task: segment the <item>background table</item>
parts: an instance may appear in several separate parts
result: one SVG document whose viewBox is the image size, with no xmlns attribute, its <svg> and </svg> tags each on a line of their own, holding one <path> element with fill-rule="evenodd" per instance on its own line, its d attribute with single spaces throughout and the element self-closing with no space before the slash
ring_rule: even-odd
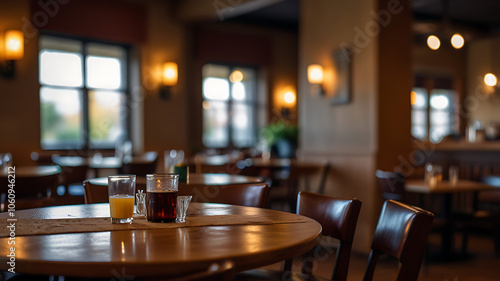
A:
<svg viewBox="0 0 500 281">
<path fill-rule="evenodd" d="M 465 180 L 460 180 L 454 184 L 448 181 L 441 181 L 436 184 L 437 185 L 431 186 L 423 180 L 407 180 L 405 184 L 405 191 L 409 192 L 425 194 L 437 194 L 442 195 L 442 214 L 445 224 L 442 233 L 442 252 L 440 255 L 440 259 L 445 260 L 453 260 L 459 258 L 453 251 L 453 240 L 454 228 L 452 204 L 453 195 L 458 193 L 488 190 L 494 189 L 494 187 L 484 183 Z"/>
<path fill-rule="evenodd" d="M 251 216 L 257 220 L 260 216 L 273 217 L 274 224 L 258 224 L 190 227 L 155 230 L 130 230 L 26 236 L 16 236 L 16 272 L 20 273 L 88 277 L 112 277 L 125 272 L 127 276 L 144 277 L 158 275 L 169 277 L 204 270 L 214 262 L 221 262 L 228 259 L 234 261 L 237 272 L 270 264 L 302 254 L 318 243 L 321 230 L 319 223 L 303 216 L 266 209 L 219 204 L 192 203 L 187 216 L 223 216 L 228 215 Z M 85 205 L 61 206 L 20 211 L 16 212 L 16 218 L 44 219 L 55 218 L 76 218 L 105 217 L 109 216 L 109 204 L 91 204 Z M 10 247 L 7 243 L 7 238 L 0 238 L 0 269 L 4 270 L 8 269 L 7 258 Z M 0 219 L 7 220 L 7 214 L 1 214 Z M 293 218 L 295 222 L 285 222 Z"/>
<path fill-rule="evenodd" d="M 188 179 L 186 183 L 179 182 L 179 186 L 185 185 L 196 186 L 208 186 L 227 185 L 238 184 L 259 183 L 264 181 L 260 178 L 247 176 L 226 174 L 214 173 L 203 174 L 193 173 L 189 173 Z M 92 184 L 99 185 L 108 185 L 108 181 L 107 177 L 102 177 L 100 178 L 88 179 Z M 146 185 L 146 177 L 136 177 L 136 186 L 140 189 L 145 189 Z"/>
</svg>

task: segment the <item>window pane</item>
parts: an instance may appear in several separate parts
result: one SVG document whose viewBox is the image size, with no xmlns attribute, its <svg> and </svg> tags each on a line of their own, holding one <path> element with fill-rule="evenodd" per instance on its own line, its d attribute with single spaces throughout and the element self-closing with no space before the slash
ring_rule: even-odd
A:
<svg viewBox="0 0 500 281">
<path fill-rule="evenodd" d="M 412 125 L 421 125 L 426 126 L 427 124 L 427 112 L 428 111 L 424 110 L 413 109 L 411 112 L 412 115 L 411 118 Z"/>
<path fill-rule="evenodd" d="M 80 146 L 83 144 L 82 135 L 82 105 L 80 92 L 76 90 L 56 89 L 48 87 L 42 87 L 40 91 L 41 121 L 41 140 L 42 148 L 54 148 L 54 146 L 65 149 L 64 145 Z"/>
<path fill-rule="evenodd" d="M 252 146 L 255 142 L 254 126 L 253 121 L 252 107 L 248 105 L 244 104 L 237 103 L 233 104 L 232 117 L 232 138 L 233 142 L 236 147 L 248 147 Z"/>
<path fill-rule="evenodd" d="M 205 146 L 210 147 L 224 147 L 228 146 L 229 142 L 228 131 L 228 123 L 227 104 L 223 102 L 210 101 L 203 101 L 203 142 Z"/>
<path fill-rule="evenodd" d="M 124 138 L 125 136 L 125 123 L 126 113 L 125 94 L 121 92 L 103 91 L 89 91 L 89 139 L 92 146 L 108 146 L 113 147 L 115 142 Z"/>
<path fill-rule="evenodd" d="M 424 88 L 413 88 L 412 91 L 411 95 L 411 100 L 412 108 L 427 108 L 427 90 Z"/>
<path fill-rule="evenodd" d="M 424 125 L 412 125 L 411 131 L 414 138 L 421 140 L 425 140 L 427 137 L 427 133 L 426 126 Z"/>
<path fill-rule="evenodd" d="M 111 90 L 120 88 L 122 83 L 121 74 L 121 69 L 122 69 L 120 60 L 116 58 L 102 57 L 92 56 L 88 56 L 86 60 L 87 66 L 87 87 L 94 88 L 109 89 Z"/>
<path fill-rule="evenodd" d="M 228 100 L 229 98 L 229 83 L 227 79 L 208 77 L 203 80 L 203 95 L 205 99 L 214 100 Z"/>
<path fill-rule="evenodd" d="M 447 111 L 431 111 L 430 114 L 430 122 L 431 126 L 434 125 L 448 126 L 452 125 L 452 121 L 450 117 L 450 113 Z"/>
<path fill-rule="evenodd" d="M 430 129 L 430 141 L 434 143 L 436 143 L 440 142 L 443 138 L 451 133 L 449 126 L 441 126 L 437 125 L 435 126 L 431 126 Z"/>
<path fill-rule="evenodd" d="M 232 83 L 232 99 L 236 101 L 252 101 L 253 97 L 251 93 L 254 93 L 255 89 L 255 72 L 253 69 L 245 68 L 235 68 L 229 77 L 229 79 Z"/>
<path fill-rule="evenodd" d="M 82 87 L 82 57 L 80 54 L 50 50 L 44 50 L 40 52 L 40 83 L 47 85 L 63 86 L 78 87 Z"/>
</svg>

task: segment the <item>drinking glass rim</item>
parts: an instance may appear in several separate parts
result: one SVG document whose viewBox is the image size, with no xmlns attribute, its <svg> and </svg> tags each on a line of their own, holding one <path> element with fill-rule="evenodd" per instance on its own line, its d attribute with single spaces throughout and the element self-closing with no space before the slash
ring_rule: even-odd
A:
<svg viewBox="0 0 500 281">
<path fill-rule="evenodd" d="M 108 176 L 108 180 L 109 178 L 118 179 L 127 179 L 134 178 L 135 180 L 136 176 L 137 175 L 131 174 L 124 174 L 120 175 L 116 175 Z"/>
<path fill-rule="evenodd" d="M 151 179 L 155 177 L 170 178 L 178 178 L 179 176 L 179 174 L 173 173 L 156 173 L 154 174 L 147 174 L 146 177 L 147 179 Z"/>
</svg>

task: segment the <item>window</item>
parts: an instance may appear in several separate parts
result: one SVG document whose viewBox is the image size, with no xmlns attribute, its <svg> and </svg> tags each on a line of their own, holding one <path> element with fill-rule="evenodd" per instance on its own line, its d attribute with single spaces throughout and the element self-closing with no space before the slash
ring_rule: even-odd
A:
<svg viewBox="0 0 500 281">
<path fill-rule="evenodd" d="M 431 89 L 428 93 L 427 89 L 417 87 L 412 89 L 411 98 L 411 117 L 412 127 L 411 125 L 412 136 L 420 140 L 425 140 L 429 139 L 432 143 L 437 143 L 443 140 L 443 138 L 454 133 L 454 111 L 455 93 L 453 90 L 445 89 Z"/>
<path fill-rule="evenodd" d="M 256 72 L 254 69 L 242 67 L 231 67 L 226 65 L 210 64 L 205 64 L 202 70 L 203 80 L 202 84 L 203 102 L 203 143 L 206 147 L 217 148 L 232 146 L 240 148 L 253 146 L 256 142 Z"/>
<path fill-rule="evenodd" d="M 40 39 L 39 66 L 41 129 L 41 148 L 47 149 L 113 148 L 116 141 L 121 141 L 127 137 L 127 107 L 126 103 L 127 91 L 126 67 L 127 51 L 122 46 L 43 35 Z"/>
</svg>

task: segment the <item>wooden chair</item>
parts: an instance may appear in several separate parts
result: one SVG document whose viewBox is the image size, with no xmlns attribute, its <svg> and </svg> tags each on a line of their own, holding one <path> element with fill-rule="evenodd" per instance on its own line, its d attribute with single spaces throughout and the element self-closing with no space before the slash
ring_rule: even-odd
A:
<svg viewBox="0 0 500 281">
<path fill-rule="evenodd" d="M 378 183 L 379 188 L 382 194 L 382 198 L 385 200 L 394 200 L 402 202 L 406 201 L 405 200 L 405 178 L 401 174 L 394 172 L 389 172 L 378 170 L 376 172 L 376 176 Z"/>
<path fill-rule="evenodd" d="M 426 248 L 428 235 L 432 226 L 434 215 L 428 211 L 393 200 L 387 200 L 384 204 L 377 225 L 372 243 L 371 250 L 365 275 L 363 281 L 372 281 L 377 261 L 381 254 L 387 254 L 396 258 L 400 263 L 397 281 L 416 281 L 418 277 L 420 268 L 422 263 Z"/>
<path fill-rule="evenodd" d="M 290 211 L 295 212 L 297 194 L 302 189 L 306 191 L 315 192 L 322 194 L 324 193 L 327 178 L 330 165 L 328 161 L 324 160 L 324 161 L 315 162 L 299 161 L 292 161 L 290 167 L 289 177 L 281 182 L 283 183 L 272 187 L 270 195 L 270 204 L 279 203 L 289 207 Z M 311 178 L 315 176 L 319 176 L 318 186 L 315 189 L 311 183 Z"/>
<path fill-rule="evenodd" d="M 27 169 L 34 171 L 28 175 L 22 175 L 21 170 L 23 167 L 16 169 L 15 186 L 15 210 L 45 207 L 55 205 L 55 199 L 53 198 L 56 193 L 56 189 L 59 182 L 58 177 L 61 172 L 61 167 L 53 165 L 55 166 L 52 166 L 25 167 Z M 0 181 L 4 182 L 5 184 L 0 185 L 1 189 L 0 192 L 2 195 L 1 201 L 2 211 L 7 211 L 8 207 L 8 175 L 0 175 Z"/>
<path fill-rule="evenodd" d="M 156 172 L 157 163 L 158 159 L 158 153 L 154 151 L 144 153 L 144 155 L 140 156 L 133 157 L 129 163 L 124 163 L 121 168 L 118 169 L 119 174 L 134 174 L 139 177 L 141 176 L 144 177 L 148 174 L 152 174 Z"/>
<path fill-rule="evenodd" d="M 178 195 L 189 195 L 193 196 L 192 202 L 215 203 L 219 203 L 254 207 L 267 208 L 269 203 L 269 194 L 270 188 L 264 183 L 241 184 L 225 185 L 202 185 L 198 186 L 188 185 L 184 183 L 179 183 Z"/>
<path fill-rule="evenodd" d="M 362 202 L 356 199 L 349 200 L 341 199 L 319 194 L 302 191 L 298 195 L 297 214 L 303 215 L 316 220 L 323 226 L 322 234 L 339 240 L 340 242 L 337 252 L 331 280 L 346 280 L 348 271 L 353 238 Z M 292 260 L 285 261 L 283 271 L 261 270 L 263 269 L 251 270 L 237 274 L 235 280 L 243 281 L 244 280 L 327 280 L 320 277 L 312 276 L 312 265 L 315 248 L 303 256 L 302 273 L 291 273 Z"/>
<path fill-rule="evenodd" d="M 455 220 L 458 222 L 462 229 L 463 234 L 462 241 L 462 254 L 466 255 L 468 250 L 468 238 L 471 233 L 476 230 L 480 230 L 483 233 L 489 233 L 493 236 L 495 255 L 500 258 L 500 176 L 486 176 L 481 178 L 481 182 L 497 187 L 499 190 L 485 191 L 481 191 L 475 195 L 474 204 L 472 212 L 456 212 L 454 215 Z"/>
<path fill-rule="evenodd" d="M 95 183 L 91 180 L 85 180 L 83 183 L 85 204 L 102 203 L 107 203 L 109 202 L 108 187 L 106 183 L 106 185 Z"/>
</svg>

